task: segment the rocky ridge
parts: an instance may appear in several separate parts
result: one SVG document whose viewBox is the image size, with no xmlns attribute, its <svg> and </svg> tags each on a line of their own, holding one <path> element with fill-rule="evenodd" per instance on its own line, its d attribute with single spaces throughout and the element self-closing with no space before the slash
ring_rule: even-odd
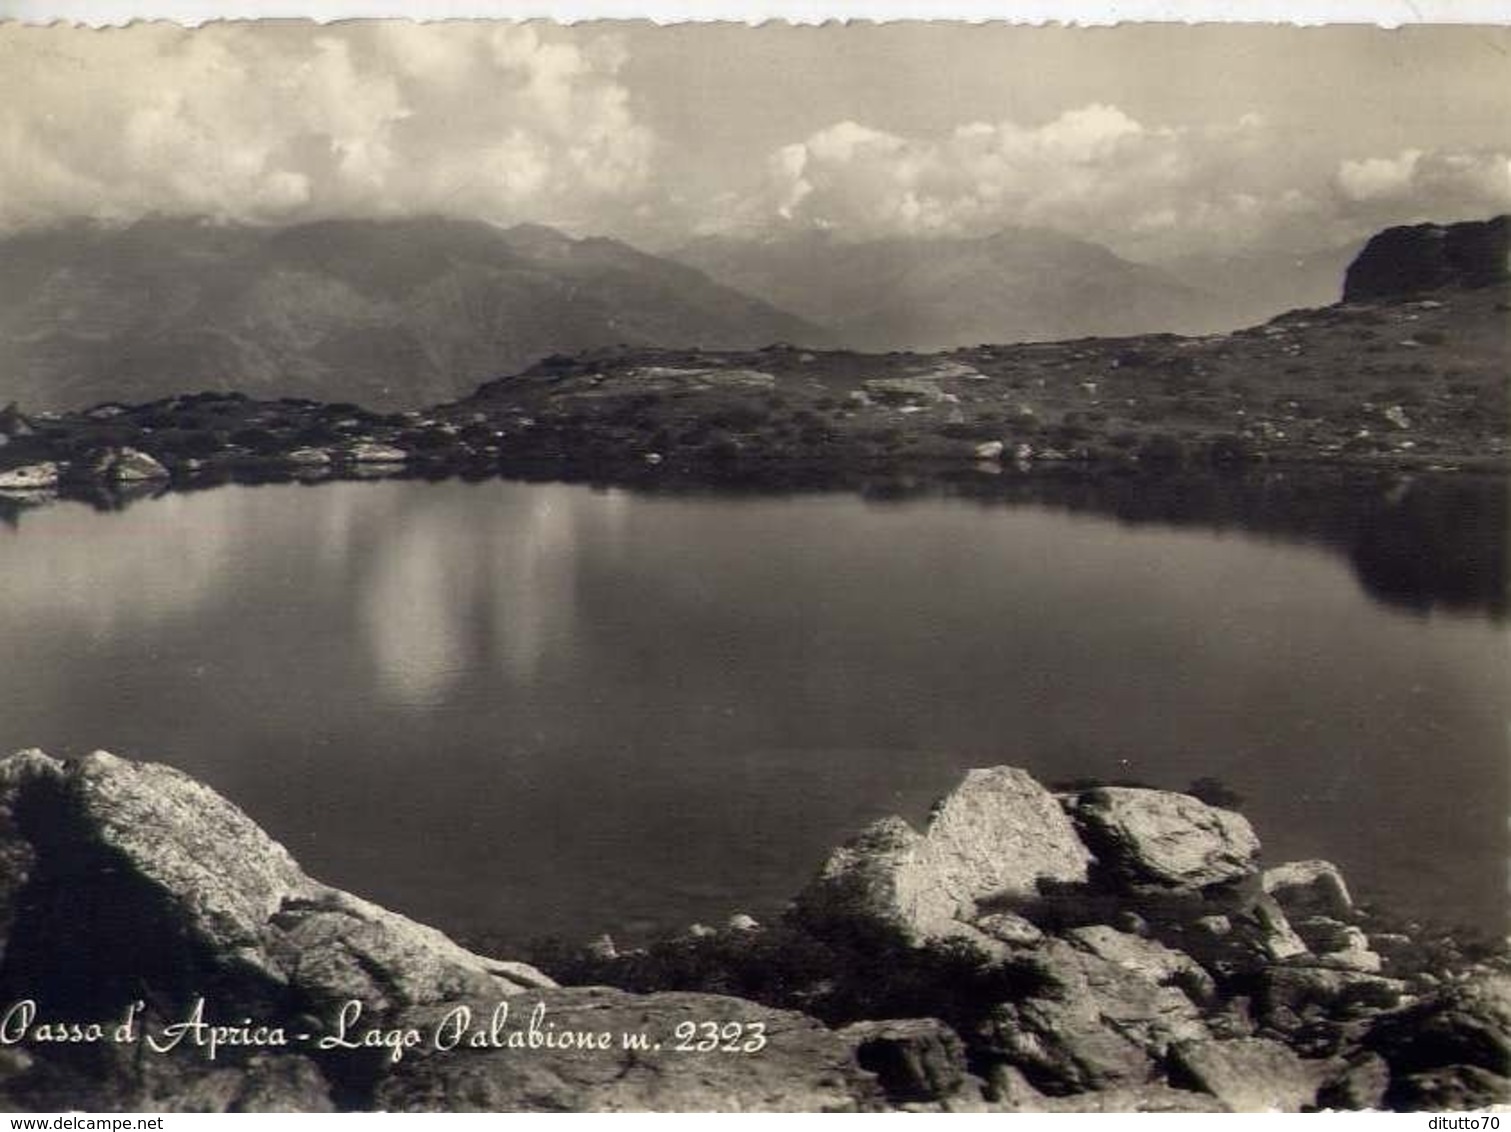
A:
<svg viewBox="0 0 1511 1132">
<path fill-rule="evenodd" d="M 175 770 L 98 753 L 71 763 L 27 750 L 0 761 L 0 993 L 8 1012 L 0 1058 L 0 1098 L 12 1109 L 166 1110 L 691 1110 L 1208 1111 L 1329 1107 L 1468 1108 L 1511 1100 L 1511 974 L 1497 961 L 1427 972 L 1409 959 L 1411 940 L 1372 930 L 1334 866 L 1313 860 L 1262 868 L 1259 841 L 1242 817 L 1183 794 L 1124 786 L 1052 792 L 1013 767 L 978 769 L 938 806 L 924 832 L 886 818 L 837 849 L 782 922 L 763 926 L 745 917 L 648 951 L 617 953 L 609 940 L 548 969 L 480 956 L 433 930 L 306 877 L 286 851 L 220 795 Z M 129 1019 L 162 1038 L 200 1003 L 206 1022 L 277 1028 L 285 1043 L 225 1040 L 212 1060 L 191 1028 L 174 1050 L 145 1056 L 141 1042 L 49 1040 L 93 1019 Z M 665 963 L 670 953 L 695 961 L 678 976 Z"/>
</svg>

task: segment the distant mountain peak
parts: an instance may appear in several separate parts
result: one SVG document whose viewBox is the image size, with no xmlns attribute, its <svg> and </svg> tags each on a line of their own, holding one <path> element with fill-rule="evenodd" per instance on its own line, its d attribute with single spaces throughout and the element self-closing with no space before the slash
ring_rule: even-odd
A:
<svg viewBox="0 0 1511 1132">
<path fill-rule="evenodd" d="M 1048 229 L 1006 228 L 985 236 L 946 235 L 846 241 L 833 233 L 810 229 L 787 240 L 756 241 L 727 237 L 696 241 L 677 251 L 677 257 L 723 283 L 831 328 L 842 344 L 861 350 L 940 350 L 984 343 L 1142 333 L 1183 329 L 1182 314 L 1191 307 L 1191 292 L 1177 280 L 1154 268 L 1125 261 L 1102 245 Z"/>
</svg>

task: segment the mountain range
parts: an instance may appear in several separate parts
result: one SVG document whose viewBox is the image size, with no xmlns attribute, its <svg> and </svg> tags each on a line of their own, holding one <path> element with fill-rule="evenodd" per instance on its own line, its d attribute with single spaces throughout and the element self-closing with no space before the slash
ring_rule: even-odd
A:
<svg viewBox="0 0 1511 1132">
<path fill-rule="evenodd" d="M 1228 329 L 1296 306 L 1334 301 L 1347 248 L 1312 257 L 1224 258 L 1219 252 L 1162 268 L 1132 262 L 1095 243 L 1040 229 L 1008 229 L 983 239 L 929 238 L 848 242 L 821 231 L 768 240 L 706 237 L 658 257 L 605 237 L 574 238 L 540 224 L 502 228 L 479 221 L 426 217 L 386 220 L 330 220 L 276 228 L 154 216 L 120 228 L 84 221 L 0 238 L 0 404 L 15 400 L 30 409 L 74 408 L 109 400 L 136 402 L 197 390 L 237 390 L 261 397 L 300 396 L 394 410 L 456 398 L 495 376 L 521 371 L 542 357 L 617 346 L 746 350 L 776 342 L 875 351 L 929 351 L 993 343 Z"/>
<path fill-rule="evenodd" d="M 552 353 L 623 344 L 744 348 L 779 340 L 820 342 L 825 335 L 807 322 L 717 284 L 696 270 L 602 238 L 576 239 L 534 224 L 504 229 L 481 222 L 435 218 L 327 221 L 275 228 L 153 217 L 119 229 L 83 222 L 0 240 L 0 403 L 13 399 L 31 408 L 75 407 L 105 400 L 138 401 L 200 389 L 234 389 L 260 396 L 301 396 L 391 408 L 445 400 Z"/>
<path fill-rule="evenodd" d="M 847 242 L 820 230 L 764 241 L 710 237 L 679 248 L 673 255 L 721 282 L 826 326 L 846 346 L 867 351 L 904 350 L 930 351 L 987 343 L 1120 335 L 1187 329 L 1200 296 L 1169 273 L 1120 258 L 1103 246 L 1048 231 L 1015 227 L 984 238 L 900 238 Z"/>
</svg>

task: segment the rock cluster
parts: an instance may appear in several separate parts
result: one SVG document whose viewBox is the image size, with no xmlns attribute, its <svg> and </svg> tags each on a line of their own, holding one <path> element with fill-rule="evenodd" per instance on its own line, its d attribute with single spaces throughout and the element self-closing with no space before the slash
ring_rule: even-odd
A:
<svg viewBox="0 0 1511 1132">
<path fill-rule="evenodd" d="M 1361 926 L 1341 872 L 1326 861 L 1298 861 L 1262 869 L 1259 840 L 1244 817 L 1183 794 L 1150 789 L 1101 787 L 1054 795 L 1019 769 L 972 770 L 958 789 L 937 806 L 923 834 L 896 817 L 880 820 L 838 849 L 795 903 L 795 914 L 811 931 L 888 930 L 915 943 L 968 940 L 995 961 L 1017 964 L 1036 975 L 1022 994 L 991 1007 L 976 1032 L 963 1035 L 975 1064 L 996 1062 L 1011 1084 L 998 1083 L 996 1100 L 1022 1107 L 1054 1107 L 1049 1099 L 1098 1096 L 1097 1105 L 1168 1108 L 1171 1097 L 1150 1085 L 1199 1090 L 1213 1108 L 1298 1110 L 1322 1105 L 1451 1107 L 1511 1099 L 1509 1026 L 1492 1042 L 1496 1012 L 1511 1008 L 1504 975 L 1458 986 L 1458 998 L 1418 1001 L 1411 983 L 1390 974 Z M 1426 1033 L 1447 1018 L 1457 1038 L 1413 1043 L 1388 1035 Z M 1412 1059 L 1425 1042 L 1439 1061 L 1430 1072 Z"/>
<path fill-rule="evenodd" d="M 13 1109 L 278 1110 L 696 1110 L 1203 1111 L 1340 1107 L 1464 1108 L 1511 1098 L 1511 974 L 1489 970 L 1439 980 L 1436 990 L 1397 976 L 1360 924 L 1341 874 L 1325 861 L 1296 862 L 1262 870 L 1257 839 L 1244 818 L 1180 793 L 1103 787 L 1056 795 L 1013 767 L 972 771 L 918 832 L 896 817 L 878 823 L 838 850 L 796 902 L 783 930 L 891 940 L 907 954 L 937 947 L 998 977 L 968 1016 L 861 1016 L 828 1026 L 802 1010 L 674 988 L 639 995 L 602 986 L 560 987 L 533 966 L 474 955 L 438 932 L 309 878 L 280 845 L 223 797 L 176 770 L 99 753 L 68 763 L 28 750 L 0 761 L 0 1001 L 34 1000 L 56 1020 L 120 1017 L 134 1007 L 146 1029 L 187 1018 L 197 1000 L 298 1033 L 345 1036 L 344 1043 L 228 1048 L 143 1058 L 138 1047 L 15 1041 L 0 1047 L 0 1102 Z M 771 929 L 742 916 L 721 932 L 706 928 L 691 944 L 758 948 Z M 584 1035 L 584 1043 L 516 1048 L 527 1027 L 543 1034 Z M 899 969 L 871 971 L 874 982 L 917 977 Z M 611 945 L 593 952 L 604 962 L 625 960 Z M 367 1026 L 390 1041 L 356 1041 Z"/>
</svg>

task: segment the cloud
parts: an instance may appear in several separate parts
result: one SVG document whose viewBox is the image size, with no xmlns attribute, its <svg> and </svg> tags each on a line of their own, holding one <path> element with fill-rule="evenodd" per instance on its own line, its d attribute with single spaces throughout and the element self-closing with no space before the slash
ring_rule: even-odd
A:
<svg viewBox="0 0 1511 1132">
<path fill-rule="evenodd" d="M 656 138 L 637 118 L 618 74 L 625 56 L 610 36 L 558 42 L 531 26 L 481 23 L 304 25 L 215 24 L 190 32 L 172 26 L 139 24 L 105 33 L 8 25 L 0 30 L 0 225 L 16 226 L 76 215 L 125 220 L 153 211 L 255 220 L 444 211 L 508 220 L 562 218 L 632 207 L 650 181 Z"/>
<path fill-rule="evenodd" d="M 1490 213 L 1511 208 L 1511 154 L 1491 151 L 1457 152 L 1428 152 L 1408 148 L 1393 156 L 1341 161 L 1335 179 L 1336 191 L 1347 208 L 1367 214 L 1385 210 L 1404 219 L 1433 216 L 1447 209 L 1457 213 Z"/>
<path fill-rule="evenodd" d="M 824 228 L 858 238 L 923 235 L 982 235 L 1012 226 L 1048 227 L 1095 239 L 1135 254 L 1152 248 L 1163 254 L 1280 242 L 1299 246 L 1351 238 L 1384 213 L 1407 205 L 1445 216 L 1486 212 L 1509 206 L 1505 155 L 1430 153 L 1411 149 L 1393 157 L 1319 161 L 1256 112 L 1217 126 L 1168 126 L 1143 123 L 1117 106 L 1097 103 L 1071 109 L 1040 125 L 1028 126 L 1011 121 L 967 123 L 941 135 L 908 138 L 845 120 L 772 153 L 763 188 L 726 216 L 745 229 L 778 226 Z"/>
<path fill-rule="evenodd" d="M 1172 123 L 1139 116 L 1107 95 L 1029 123 L 1003 117 L 908 133 L 878 98 L 879 123 L 802 115 L 788 133 L 763 134 L 761 147 L 701 153 L 687 115 L 668 113 L 668 99 L 695 98 L 698 87 L 627 53 L 635 34 L 483 21 L 312 23 L 266 21 L 208 24 L 192 31 L 160 22 L 104 31 L 0 25 L 0 230 L 80 215 L 125 221 L 153 211 L 263 221 L 441 212 L 509 223 L 528 220 L 673 246 L 695 231 L 824 228 L 855 238 L 925 234 L 980 235 L 1017 225 L 1053 228 L 1100 241 L 1135 257 L 1245 246 L 1323 247 L 1410 219 L 1479 216 L 1511 208 L 1511 175 L 1505 150 L 1459 151 L 1393 133 L 1380 152 L 1351 152 L 1337 125 L 1304 130 L 1237 105 L 1229 122 L 1200 115 Z M 754 121 L 725 109 L 718 123 L 738 138 Z"/>
<path fill-rule="evenodd" d="M 1242 157 L 1266 126 L 1253 114 L 1225 129 L 1204 131 L 1147 126 L 1112 104 L 1089 104 L 1032 127 L 1009 121 L 968 123 L 934 139 L 902 137 L 852 122 L 838 123 L 777 151 L 768 163 L 767 183 L 740 218 L 749 225 L 776 217 L 785 223 L 838 230 L 857 237 L 983 234 L 1013 225 L 1054 227 L 1124 241 L 1134 234 L 1217 228 L 1254 210 L 1257 199 L 1236 173 Z"/>
</svg>

